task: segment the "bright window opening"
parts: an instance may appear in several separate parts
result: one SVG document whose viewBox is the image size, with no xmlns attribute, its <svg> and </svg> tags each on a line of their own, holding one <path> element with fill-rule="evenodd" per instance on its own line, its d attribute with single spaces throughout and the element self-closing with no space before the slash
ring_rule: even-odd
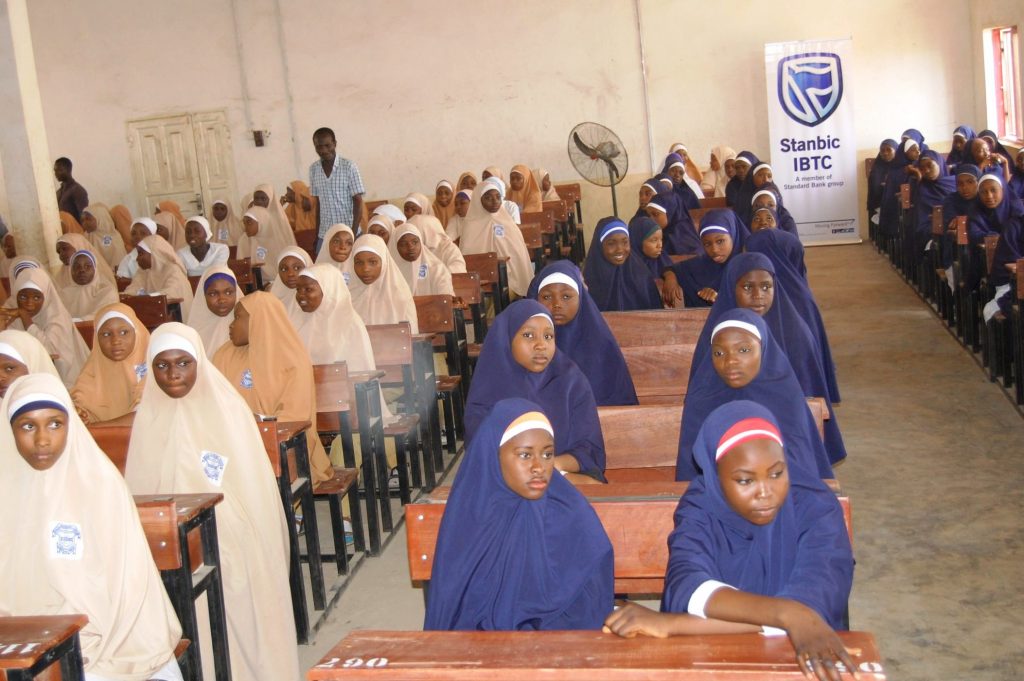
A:
<svg viewBox="0 0 1024 681">
<path fill-rule="evenodd" d="M 1020 57 L 1018 29 L 1014 27 L 998 27 L 985 30 L 983 36 L 986 87 L 986 98 L 988 127 L 997 133 L 1000 138 L 1017 142 L 1024 140 L 1020 71 Z"/>
</svg>

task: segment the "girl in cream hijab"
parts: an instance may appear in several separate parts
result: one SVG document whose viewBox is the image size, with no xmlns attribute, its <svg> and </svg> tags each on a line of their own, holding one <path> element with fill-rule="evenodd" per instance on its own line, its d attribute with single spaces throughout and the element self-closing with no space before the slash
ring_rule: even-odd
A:
<svg viewBox="0 0 1024 681">
<path fill-rule="evenodd" d="M 153 221 L 157 224 L 158 234 L 169 242 L 175 251 L 188 247 L 187 241 L 185 235 L 184 224 L 178 217 L 176 213 L 169 211 L 162 211 L 153 216 Z"/>
<path fill-rule="evenodd" d="M 110 212 L 105 204 L 95 203 L 86 207 L 82 213 L 82 225 L 86 236 L 94 251 L 104 259 L 109 270 L 115 268 L 125 255 L 124 242 L 116 228 Z"/>
<path fill-rule="evenodd" d="M 419 227 L 422 234 L 423 242 L 429 250 L 442 261 L 451 273 L 466 273 L 465 259 L 458 247 L 448 236 L 438 217 L 418 215 L 411 218 L 408 222 Z"/>
<path fill-rule="evenodd" d="M 147 372 L 146 355 L 150 334 L 140 321 L 131 307 L 117 302 L 98 312 L 93 347 L 89 358 L 70 393 L 80 416 L 86 424 L 116 419 L 135 410 L 141 398 Z"/>
<path fill-rule="evenodd" d="M 81 250 L 72 255 L 68 269 L 71 271 L 72 283 L 58 291 L 69 313 L 74 319 L 87 320 L 93 319 L 99 308 L 115 303 L 119 300 L 118 290 L 115 284 L 101 275 L 99 267 L 111 272 L 104 261 L 98 261 L 91 251 Z"/>
<path fill-rule="evenodd" d="M 451 273 L 441 260 L 425 246 L 422 233 L 418 227 L 410 221 L 397 229 L 388 247 L 391 258 L 407 284 L 413 296 L 448 295 L 454 296 Z"/>
<path fill-rule="evenodd" d="M 369 220 L 366 229 L 366 233 L 373 234 L 382 239 L 386 244 L 390 242 L 391 236 L 398 225 L 404 224 L 404 218 L 397 222 L 386 214 L 382 213 L 373 215 Z"/>
<path fill-rule="evenodd" d="M 301 272 L 296 298 L 298 303 L 289 311 L 289 318 L 308 352 L 313 365 L 328 364 L 345 361 L 350 372 L 368 371 L 376 369 L 370 340 L 363 322 L 353 306 L 350 292 L 338 270 L 327 264 L 317 264 Z"/>
<path fill-rule="evenodd" d="M 46 373 L 59 379 L 60 377 L 46 348 L 32 335 L 24 331 L 9 329 L 0 331 L 0 399 L 4 396 L 9 386 L 14 380 L 30 373 Z"/>
<path fill-rule="evenodd" d="M 346 285 L 349 285 L 351 276 L 351 253 L 354 245 L 355 235 L 351 227 L 341 222 L 330 227 L 324 237 L 315 261 L 316 264 L 329 264 L 340 271 Z"/>
<path fill-rule="evenodd" d="M 407 220 L 415 215 L 425 215 L 434 216 L 432 205 L 428 198 L 423 193 L 413 192 L 406 196 L 403 202 L 403 212 Z"/>
<path fill-rule="evenodd" d="M 539 167 L 533 171 L 533 175 L 536 182 L 542 193 L 542 202 L 553 201 L 560 201 L 561 199 L 554 186 L 549 173 L 546 169 Z M 545 190 L 545 181 L 548 187 Z"/>
<path fill-rule="evenodd" d="M 292 228 L 284 209 L 277 197 L 273 186 L 269 184 L 260 184 L 254 189 L 253 200 L 256 206 L 264 207 L 268 212 L 271 218 L 271 224 L 275 239 L 279 240 L 285 246 L 292 246 L 296 245 Z M 267 203 L 263 203 L 265 195 Z"/>
<path fill-rule="evenodd" d="M 725 197 L 725 188 L 731 178 L 727 170 L 730 161 L 735 161 L 737 154 L 732 148 L 724 145 L 720 145 L 713 148 L 711 152 L 709 167 L 703 171 L 701 186 L 706 196 Z"/>
<path fill-rule="evenodd" d="M 72 233 L 63 235 L 56 240 L 56 251 L 63 265 L 52 278 L 58 291 L 74 283 L 71 273 L 71 256 L 80 251 L 86 251 L 92 254 L 97 265 L 95 269 L 97 276 L 106 280 L 113 284 L 115 280 L 112 268 L 108 266 L 102 256 L 97 254 L 90 242 L 81 234 Z"/>
<path fill-rule="evenodd" d="M 270 292 L 276 296 L 284 305 L 287 312 L 296 305 L 295 300 L 295 290 L 298 284 L 299 273 L 313 264 L 308 254 L 302 249 L 298 247 L 288 247 L 279 253 L 277 260 L 277 276 L 270 288 Z"/>
<path fill-rule="evenodd" d="M 158 573 L 133 500 L 122 476 L 93 440 L 75 412 L 70 396 L 58 379 L 46 374 L 31 374 L 12 383 L 0 406 L 0 513 L 18 521 L 0 524 L 0 545 L 9 548 L 0 553 L 0 614 L 17 616 L 81 613 L 89 618 L 80 636 L 86 679 L 102 681 L 182 680 L 173 652 L 182 632 Z M 49 452 L 35 446 L 36 432 L 45 428 L 51 436 Z"/>
<path fill-rule="evenodd" d="M 211 213 L 212 220 L 210 222 L 213 234 L 211 242 L 225 244 L 229 246 L 236 246 L 243 233 L 243 228 L 241 220 L 236 214 L 230 202 L 223 199 L 218 199 L 213 202 Z"/>
<path fill-rule="evenodd" d="M 272 218 L 266 209 L 258 206 L 252 206 L 246 212 L 243 217 L 244 234 L 239 239 L 237 248 L 236 259 L 250 258 L 252 263 L 262 263 L 262 274 L 264 282 L 271 282 L 275 280 L 277 275 L 276 265 L 278 256 L 282 251 L 290 246 L 294 246 L 294 238 L 290 243 L 275 230 Z"/>
<path fill-rule="evenodd" d="M 257 291 L 242 298 L 235 308 L 235 317 L 229 328 L 230 343 L 224 344 L 215 354 L 212 361 L 248 405 L 251 413 L 275 416 L 282 421 L 316 421 L 315 387 L 311 359 L 288 317 L 284 307 L 271 293 Z M 331 478 L 334 472 L 314 427 L 306 432 L 311 472 L 314 485 Z"/>
<path fill-rule="evenodd" d="M 209 360 L 197 331 L 179 323 L 166 323 L 154 331 L 146 358 L 151 373 L 142 395 L 130 443 L 125 479 L 134 494 L 223 493 L 224 499 L 217 507 L 217 535 L 223 573 L 224 597 L 232 676 L 239 681 L 275 681 L 300 678 L 288 578 L 289 550 L 287 528 L 274 475 L 249 405 Z"/>
<path fill-rule="evenodd" d="M 407 283 L 390 256 L 387 245 L 377 235 L 365 234 L 356 239 L 352 254 L 352 275 L 349 285 L 355 309 L 366 325 L 391 324 L 407 321 L 411 324 L 412 333 L 418 333 L 416 309 L 412 294 Z"/>
<path fill-rule="evenodd" d="M 33 268 L 23 272 L 14 283 L 14 296 L 17 306 L 12 310 L 5 310 L 3 316 L 7 324 L 7 328 L 26 331 L 40 341 L 51 356 L 55 356 L 54 363 L 65 386 L 72 386 L 86 362 L 89 352 L 88 348 L 78 331 L 46 272 L 38 268 Z"/>
<path fill-rule="evenodd" d="M 454 213 L 454 196 L 455 190 L 450 182 L 446 180 L 440 180 L 435 188 L 435 198 L 432 204 L 432 215 L 438 219 L 442 227 L 442 231 L 446 226 L 448 221 Z"/>
<path fill-rule="evenodd" d="M 170 244 L 160 236 L 147 236 L 136 247 L 138 253 L 137 260 L 139 268 L 125 292 L 134 295 L 165 295 L 169 298 L 180 299 L 182 318 L 187 319 L 193 298 L 193 292 L 188 280 L 185 268 Z"/>
<path fill-rule="evenodd" d="M 238 289 L 237 280 L 232 270 L 226 266 L 220 265 L 208 269 L 201 278 L 196 290 L 190 313 L 186 320 L 188 325 L 197 331 L 206 349 L 207 356 L 211 358 L 220 347 L 229 341 L 228 331 L 238 297 Z"/>
<path fill-rule="evenodd" d="M 516 204 L 522 212 L 540 212 L 542 208 L 542 193 L 538 184 L 530 170 L 526 165 L 519 164 L 512 167 L 506 198 Z"/>
<path fill-rule="evenodd" d="M 486 179 L 476 187 L 468 213 L 462 225 L 462 233 L 458 242 L 460 250 L 465 254 L 496 252 L 499 257 L 508 257 L 508 273 L 510 290 L 520 297 L 525 296 L 533 276 L 533 266 L 521 232 L 511 216 L 502 205 L 501 193 L 497 185 Z M 488 197 L 486 207 L 483 200 L 488 193 L 493 195 Z M 492 197 L 496 192 L 497 200 Z"/>
</svg>

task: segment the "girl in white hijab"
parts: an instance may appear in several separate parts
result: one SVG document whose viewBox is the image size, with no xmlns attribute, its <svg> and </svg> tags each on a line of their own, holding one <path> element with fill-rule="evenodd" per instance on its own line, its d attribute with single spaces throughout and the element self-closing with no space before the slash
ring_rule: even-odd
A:
<svg viewBox="0 0 1024 681">
<path fill-rule="evenodd" d="M 71 317 L 60 298 L 49 276 L 41 269 L 33 268 L 21 274 L 14 285 L 14 298 L 18 307 L 5 311 L 7 328 L 26 331 L 42 343 L 49 354 L 56 357 L 54 364 L 64 384 L 69 387 L 73 386 L 89 355 L 89 350 L 74 324 Z"/>
<path fill-rule="evenodd" d="M 315 261 L 316 264 L 329 264 L 340 271 L 346 285 L 349 285 L 351 276 L 351 253 L 354 246 L 355 235 L 351 227 L 341 222 L 330 227 L 324 237 Z"/>
<path fill-rule="evenodd" d="M 67 391 L 55 377 L 44 374 L 33 374 L 14 381 L 0 405 L 0 468 L 0 513 L 16 521 L 0 525 L 0 544 L 8 549 L 0 553 L 0 613 L 7 615 L 48 615 L 83 613 L 90 619 L 79 635 L 87 680 L 102 681 L 182 680 L 173 652 L 182 631 L 158 573 L 131 494 L 117 469 L 99 448 L 76 413 Z M 50 436 L 48 452 L 37 432 L 45 429 Z"/>
<path fill-rule="evenodd" d="M 706 196 L 725 197 L 725 188 L 731 178 L 727 171 L 728 161 L 734 161 L 737 155 L 733 148 L 720 144 L 712 149 L 708 168 L 703 171 L 701 186 Z"/>
<path fill-rule="evenodd" d="M 534 273 L 528 250 L 519 227 L 502 205 L 503 191 L 490 178 L 480 183 L 474 190 L 472 201 L 465 220 L 462 225 L 462 232 L 458 246 L 464 254 L 496 252 L 499 257 L 508 257 L 508 274 L 510 291 L 521 297 L 525 296 Z M 485 193 L 498 193 L 496 204 L 493 196 L 487 197 L 489 207 L 484 206 Z"/>
<path fill-rule="evenodd" d="M 233 312 L 238 299 L 238 289 L 237 280 L 232 270 L 225 265 L 209 268 L 202 276 L 195 292 L 189 316 L 186 319 L 188 325 L 197 331 L 206 350 L 207 356 L 212 359 L 217 350 L 229 340 L 229 327 L 233 319 Z"/>
<path fill-rule="evenodd" d="M 442 261 L 451 273 L 466 273 L 466 266 L 463 254 L 447 234 L 438 217 L 417 215 L 410 218 L 409 223 L 416 225 L 421 230 L 423 242 L 429 250 Z"/>
<path fill-rule="evenodd" d="M 165 295 L 169 298 L 180 300 L 182 318 L 187 320 L 194 295 L 186 274 L 186 270 L 170 243 L 158 236 L 147 236 L 135 247 L 138 252 L 137 261 L 139 268 L 125 292 L 132 295 Z"/>
<path fill-rule="evenodd" d="M 134 494 L 223 493 L 224 499 L 217 507 L 217 532 L 223 578 L 225 610 L 233 680 L 243 681 L 275 681 L 300 678 L 288 578 L 289 548 L 286 525 L 275 478 L 250 408 L 208 358 L 197 331 L 178 323 L 166 323 L 153 332 L 147 355 L 151 375 L 144 388 L 129 446 L 125 479 Z"/>
<path fill-rule="evenodd" d="M 403 210 L 389 203 L 385 203 L 375 208 L 373 212 L 374 215 L 383 215 L 391 219 L 393 223 L 393 226 L 397 226 L 405 222 L 406 218 Z"/>
<path fill-rule="evenodd" d="M 449 295 L 454 296 L 451 273 L 441 260 L 425 246 L 423 236 L 418 226 L 409 222 L 404 224 L 396 230 L 388 247 L 392 259 L 414 296 Z"/>
<path fill-rule="evenodd" d="M 4 396 L 8 388 L 17 378 L 32 373 L 46 373 L 59 379 L 60 377 L 46 348 L 32 335 L 24 331 L 11 329 L 0 331 L 0 399 Z"/>
<path fill-rule="evenodd" d="M 295 298 L 296 288 L 298 284 L 299 273 L 313 264 L 308 254 L 302 249 L 298 247 L 288 247 L 279 253 L 276 263 L 277 267 L 277 276 L 269 290 L 284 304 L 287 312 L 296 305 Z"/>
<path fill-rule="evenodd" d="M 116 277 L 123 279 L 132 279 L 138 271 L 137 259 L 138 253 L 136 246 L 147 236 L 157 235 L 157 226 L 155 221 L 147 217 L 143 217 L 133 221 L 130 228 L 131 248 L 118 265 L 116 271 Z"/>
<path fill-rule="evenodd" d="M 418 327 L 415 303 L 409 287 L 393 261 L 383 240 L 372 234 L 363 234 L 356 239 L 352 253 L 352 275 L 349 284 L 354 308 L 366 325 L 391 324 L 407 321 L 411 324 L 412 333 L 418 333 Z"/>
<path fill-rule="evenodd" d="M 83 211 L 81 222 L 87 238 L 96 254 L 103 258 L 107 265 L 107 269 L 114 269 L 126 254 L 123 240 L 115 225 L 109 210 L 105 204 L 99 203 L 89 204 Z"/>
<path fill-rule="evenodd" d="M 532 171 L 535 180 L 542 193 L 542 202 L 553 201 L 560 201 L 561 199 L 556 190 L 551 180 L 549 172 L 541 166 Z M 548 184 L 545 189 L 545 182 Z"/>
<path fill-rule="evenodd" d="M 201 216 L 195 216 L 186 220 L 185 231 L 186 246 L 177 250 L 177 254 L 185 267 L 187 276 L 201 276 L 209 267 L 220 264 L 226 264 L 229 258 L 230 251 L 226 244 L 218 243 L 213 240 L 213 231 L 207 219 Z"/>
<path fill-rule="evenodd" d="M 99 270 L 100 266 L 111 272 L 105 262 L 100 263 L 91 251 L 78 251 L 70 258 L 69 269 L 71 273 L 72 282 L 60 289 L 59 293 L 70 315 L 75 319 L 88 320 L 93 319 L 97 311 L 101 308 L 118 302 L 119 298 L 117 287 L 112 281 L 102 276 Z"/>
<path fill-rule="evenodd" d="M 301 272 L 296 296 L 297 304 L 287 311 L 289 318 L 307 349 L 313 364 L 328 364 L 345 361 L 350 372 L 368 371 L 376 369 L 370 340 L 363 321 L 353 306 L 350 292 L 337 268 L 327 264 L 317 264 Z"/>
</svg>

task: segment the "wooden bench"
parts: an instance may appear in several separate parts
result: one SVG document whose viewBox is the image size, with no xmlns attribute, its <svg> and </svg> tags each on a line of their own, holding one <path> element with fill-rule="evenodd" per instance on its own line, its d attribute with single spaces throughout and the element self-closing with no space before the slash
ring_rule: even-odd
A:
<svg viewBox="0 0 1024 681">
<path fill-rule="evenodd" d="M 361 630 L 352 632 L 325 654 L 320 663 L 307 671 L 307 681 L 326 681 L 356 679 L 419 681 L 433 680 L 518 681 L 525 679 L 557 679 L 561 681 L 593 681 L 600 678 L 621 681 L 796 681 L 805 679 L 788 637 L 753 634 L 684 636 L 662 639 L 641 636 L 627 639 L 597 631 L 527 631 L 507 632 L 391 631 Z M 865 632 L 837 632 L 857 667 L 862 681 L 885 681 L 885 670 L 873 636 Z"/>
<path fill-rule="evenodd" d="M 711 308 L 690 308 L 688 309 L 618 312 L 604 312 L 604 316 L 623 353 L 641 404 L 681 404 L 686 393 L 692 359 L 698 339 Z"/>
<path fill-rule="evenodd" d="M 92 349 L 95 335 L 95 320 L 83 320 L 75 322 L 76 328 L 90 350 Z"/>
<path fill-rule="evenodd" d="M 447 295 L 414 296 L 417 313 L 418 328 L 422 332 L 435 334 L 432 345 L 434 352 L 445 353 L 448 375 L 435 376 L 436 398 L 441 401 L 449 451 L 454 456 L 457 452 L 457 438 L 463 435 L 464 402 L 468 394 L 469 360 L 464 321 L 460 314 L 456 315 L 452 297 Z"/>
<path fill-rule="evenodd" d="M 534 268 L 535 272 L 539 272 L 544 266 L 545 261 L 544 254 L 544 246 L 542 232 L 541 222 L 524 216 L 519 227 L 525 242 L 526 247 L 530 253 L 531 260 L 534 264 Z"/>
<path fill-rule="evenodd" d="M 260 270 L 254 266 L 250 258 L 242 259 L 229 259 L 227 264 L 235 276 L 237 287 L 247 294 L 259 288 L 262 289 L 262 274 Z M 259 276 L 260 282 L 256 281 Z"/>
<path fill-rule="evenodd" d="M 164 295 L 151 296 L 145 295 L 131 295 L 121 294 L 120 301 L 132 308 L 139 320 L 149 331 L 153 331 L 159 325 L 169 321 L 181 321 L 180 303 L 182 299 L 172 299 Z M 175 306 L 178 310 L 175 316 Z"/>
<path fill-rule="evenodd" d="M 470 356 L 474 357 L 473 346 L 476 346 L 475 356 L 479 356 L 479 351 L 487 330 L 486 316 L 482 305 L 483 295 L 479 272 L 467 272 L 465 273 L 452 273 L 452 282 L 455 295 L 459 306 L 470 311 L 474 334 L 474 343 L 468 345 L 467 351 Z"/>
<path fill-rule="evenodd" d="M 728 207 L 727 201 L 726 197 L 706 197 L 698 200 L 702 209 L 724 208 Z"/>
<path fill-rule="evenodd" d="M 476 272 L 479 277 L 485 296 L 490 296 L 493 301 L 495 314 L 499 314 L 509 303 L 509 295 L 506 259 L 499 258 L 495 252 L 475 254 L 464 254 L 467 272 Z"/>
<path fill-rule="evenodd" d="M 68 681 L 83 678 L 84 668 L 78 632 L 88 624 L 88 617 L 79 613 L 73 615 L 0 617 L 0 677 L 12 681 L 30 681 L 38 675 L 59 668 L 59 676 L 47 676 Z"/>
</svg>

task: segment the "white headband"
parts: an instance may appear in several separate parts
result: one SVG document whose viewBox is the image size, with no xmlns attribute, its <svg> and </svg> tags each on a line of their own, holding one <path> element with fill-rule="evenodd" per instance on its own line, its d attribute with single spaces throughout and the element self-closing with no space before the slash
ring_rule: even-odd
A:
<svg viewBox="0 0 1024 681">
<path fill-rule="evenodd" d="M 722 330 L 730 328 L 737 328 L 748 332 L 760 341 L 762 340 L 760 332 L 755 325 L 738 320 L 726 320 L 715 326 L 711 335 L 712 340 Z"/>
<path fill-rule="evenodd" d="M 770 172 L 772 170 L 771 166 L 767 163 L 760 163 L 760 164 L 755 167 L 754 166 L 753 173 L 756 174 L 759 170 L 767 168 Z"/>
<path fill-rule="evenodd" d="M 743 164 L 748 166 L 748 167 L 752 165 L 748 159 L 744 157 L 737 156 L 734 160 L 734 164 Z"/>
<path fill-rule="evenodd" d="M 907 138 L 904 143 L 904 151 L 909 150 L 909 148 L 919 146 L 917 142 L 911 138 Z"/>
<path fill-rule="evenodd" d="M 104 314 L 96 324 L 94 329 L 99 330 L 108 321 L 112 319 L 117 318 L 124 320 L 134 329 L 136 328 L 134 323 L 128 316 L 121 312 L 116 310 L 112 310 Z"/>
<path fill-rule="evenodd" d="M 38 291 L 42 293 L 43 291 L 38 284 L 30 280 L 27 280 L 18 287 L 18 291 L 25 289 L 33 289 Z"/>
<path fill-rule="evenodd" d="M 750 439 L 754 436 L 761 436 L 774 441 L 781 446 L 785 446 L 777 433 L 763 429 L 752 429 L 740 432 L 721 443 L 716 450 L 715 460 L 717 461 L 726 453 L 730 450 L 732 446 L 740 440 Z"/>
<path fill-rule="evenodd" d="M 246 217 L 250 218 L 258 224 L 260 224 L 260 219 L 254 213 L 250 212 L 246 212 L 243 216 L 243 220 Z"/>
<path fill-rule="evenodd" d="M 657 194 L 659 192 L 658 188 L 657 188 L 653 186 L 648 182 L 646 182 L 641 186 L 649 188 L 652 191 Z"/>
<path fill-rule="evenodd" d="M 652 208 L 662 213 L 667 214 L 667 209 L 653 200 L 648 203 L 646 207 Z"/>
<path fill-rule="evenodd" d="M 700 229 L 699 236 L 703 236 L 706 232 L 713 231 L 717 231 L 729 234 L 728 228 L 722 226 L 714 225 L 710 225 Z"/>
<path fill-rule="evenodd" d="M 979 180 L 979 185 L 984 182 L 988 180 L 996 181 L 1002 186 L 1002 178 L 998 176 L 993 174 L 988 173 L 981 176 Z"/>
<path fill-rule="evenodd" d="M 151 340 L 147 352 L 148 362 L 152 362 L 157 355 L 165 351 L 175 349 L 183 351 L 191 355 L 194 359 L 198 359 L 198 354 L 196 349 L 190 341 L 182 336 L 174 333 L 166 333 L 159 335 Z"/>
<path fill-rule="evenodd" d="M 674 153 L 681 150 L 688 153 L 686 146 L 680 143 L 676 143 L 670 148 L 670 153 Z"/>
<path fill-rule="evenodd" d="M 954 132 L 953 136 L 954 138 L 958 137 L 962 139 L 966 140 L 966 136 L 963 132 L 957 131 L 958 132 Z"/>
<path fill-rule="evenodd" d="M 765 195 L 770 196 L 777 201 L 775 193 L 768 189 L 763 189 L 758 191 L 752 196 L 751 201 L 751 206 L 757 197 L 761 195 Z"/>
<path fill-rule="evenodd" d="M 307 268 L 299 272 L 299 277 L 306 277 L 311 279 L 315 281 L 319 284 L 321 283 L 319 279 L 316 275 L 311 269 Z"/>
<path fill-rule="evenodd" d="M 505 431 L 499 443 L 499 446 L 503 445 L 510 440 L 520 434 L 529 430 L 537 429 L 546 431 L 549 435 L 554 436 L 552 428 L 549 421 L 536 418 L 518 422 Z"/>
<path fill-rule="evenodd" d="M 187 219 L 185 224 L 186 228 L 189 222 L 194 222 L 201 225 L 204 230 L 206 234 L 207 239 L 212 238 L 213 234 L 210 226 L 208 221 L 205 217 L 199 216 L 195 216 Z"/>
<path fill-rule="evenodd" d="M 685 171 L 685 163 L 681 161 L 676 161 L 669 166 L 670 169 L 678 166 L 679 167 L 683 168 Z"/>
<path fill-rule="evenodd" d="M 542 313 L 536 313 L 527 319 L 531 319 L 537 317 L 542 317 L 544 318 L 553 325 L 554 325 L 553 321 L 551 317 L 546 311 Z"/>
<path fill-rule="evenodd" d="M 442 187 L 446 187 L 450 190 L 453 190 L 453 185 L 452 187 L 451 183 L 446 180 L 442 180 L 436 185 L 435 190 L 436 192 L 436 189 Z"/>
<path fill-rule="evenodd" d="M 384 257 L 381 254 L 375 250 L 375 248 L 368 244 L 365 243 L 358 246 L 352 251 L 351 255 L 354 263 L 354 258 L 358 253 L 365 252 L 370 252 L 382 258 Z"/>
<path fill-rule="evenodd" d="M 538 291 L 539 291 L 549 284 L 554 284 L 559 283 L 567 285 L 571 287 L 579 294 L 579 287 L 575 280 L 563 273 L 559 272 L 555 272 L 542 279 L 538 287 Z"/>
<path fill-rule="evenodd" d="M 27 363 L 20 353 L 12 346 L 6 343 L 0 342 L 0 354 L 10 357 L 27 366 Z"/>
<path fill-rule="evenodd" d="M 615 225 L 606 231 L 601 235 L 600 240 L 602 243 L 607 237 L 616 232 L 622 232 L 628 235 L 628 229 L 620 225 Z"/>
<path fill-rule="evenodd" d="M 304 252 L 297 248 L 293 247 L 285 249 L 277 258 L 277 264 L 279 267 L 284 258 L 289 257 L 295 258 L 305 263 Z"/>
</svg>

